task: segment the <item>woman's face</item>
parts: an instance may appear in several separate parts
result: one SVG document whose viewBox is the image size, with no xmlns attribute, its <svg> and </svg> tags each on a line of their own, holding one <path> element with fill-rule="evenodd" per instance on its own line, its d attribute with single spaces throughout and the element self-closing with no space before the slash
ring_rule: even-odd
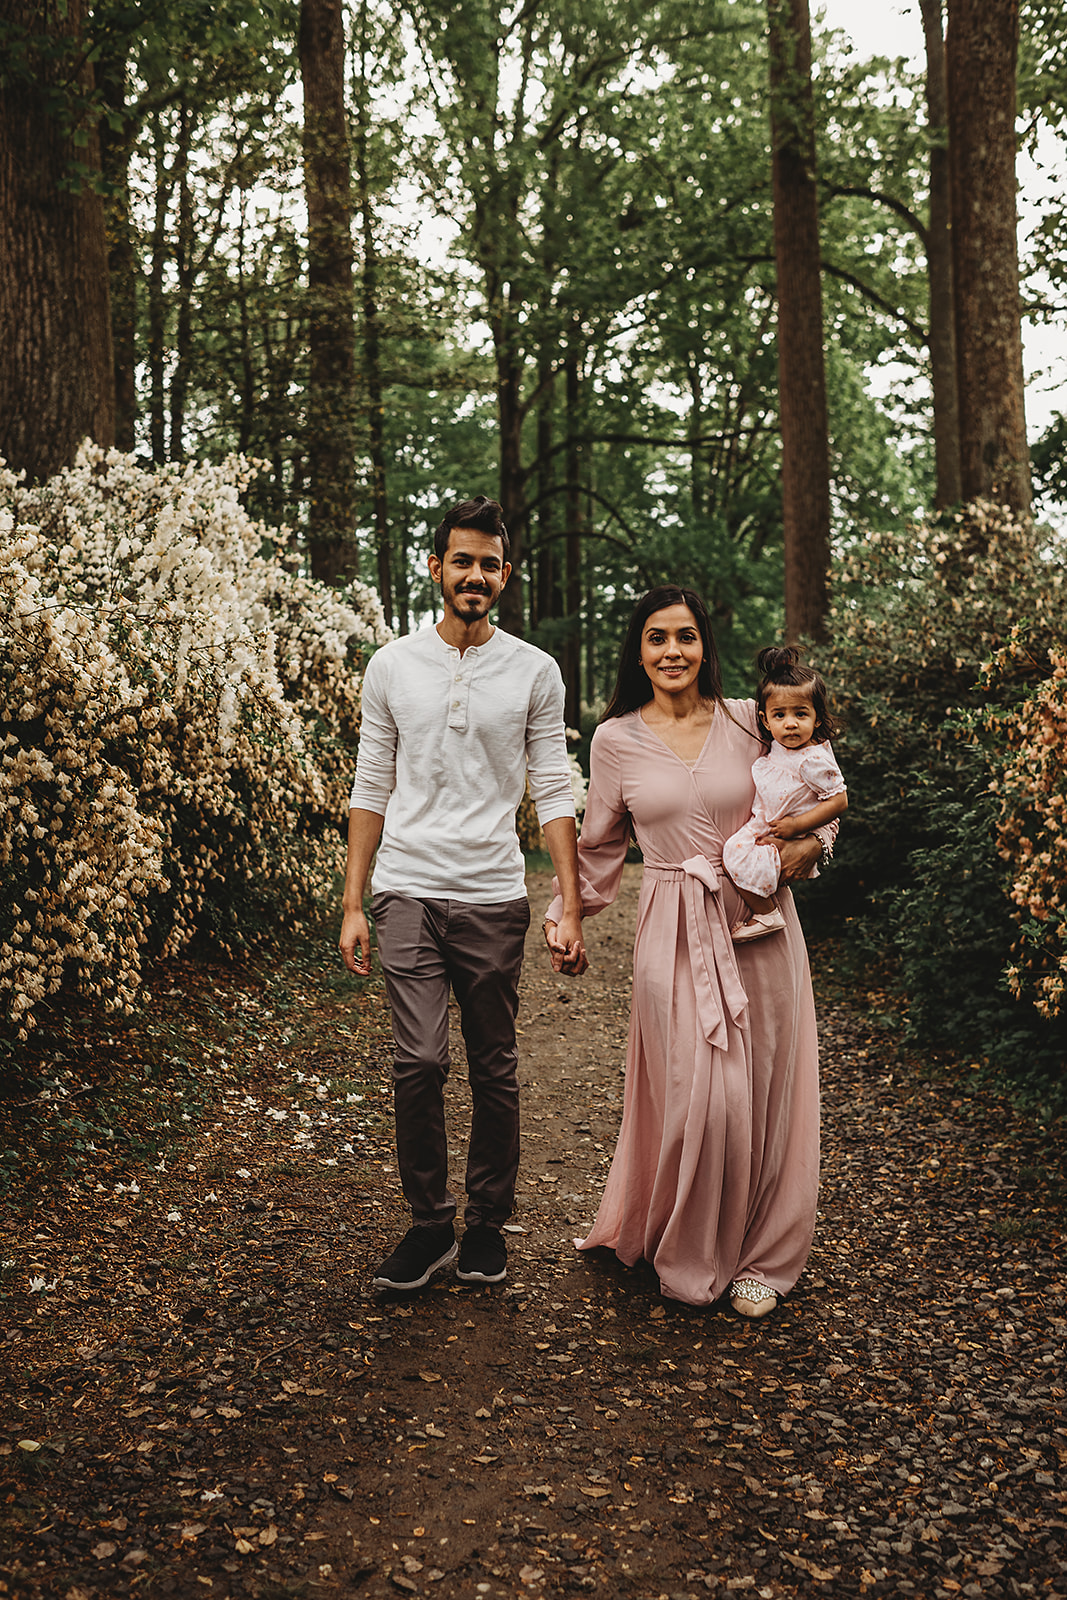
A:
<svg viewBox="0 0 1067 1600">
<path fill-rule="evenodd" d="M 685 604 L 676 604 L 652 613 L 645 623 L 641 638 L 640 662 L 654 689 L 659 689 L 672 696 L 695 687 L 704 657 L 703 641 L 694 615 Z"/>
</svg>

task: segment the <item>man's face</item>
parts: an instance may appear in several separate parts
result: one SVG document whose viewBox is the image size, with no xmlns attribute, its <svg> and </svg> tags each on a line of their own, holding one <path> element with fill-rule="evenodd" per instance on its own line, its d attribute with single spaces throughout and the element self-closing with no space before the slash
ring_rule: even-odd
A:
<svg viewBox="0 0 1067 1600">
<path fill-rule="evenodd" d="M 434 555 L 429 556 L 429 568 L 433 580 L 441 585 L 444 608 L 466 625 L 486 617 L 507 581 L 512 566 L 503 560 L 503 541 L 499 538 L 471 528 L 452 528 L 444 557 L 440 560 Z"/>
</svg>

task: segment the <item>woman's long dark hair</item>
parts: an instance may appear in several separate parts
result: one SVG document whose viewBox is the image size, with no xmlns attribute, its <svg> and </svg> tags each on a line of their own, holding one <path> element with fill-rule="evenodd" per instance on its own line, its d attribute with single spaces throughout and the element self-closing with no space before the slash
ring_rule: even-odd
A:
<svg viewBox="0 0 1067 1600">
<path fill-rule="evenodd" d="M 817 720 L 812 741 L 822 743 L 833 738 L 837 730 L 835 721 L 830 712 L 826 687 L 820 674 L 802 661 L 799 651 L 791 646 L 766 648 L 760 651 L 757 660 L 759 679 L 757 694 L 757 708 L 760 738 L 768 746 L 774 741 L 764 719 L 767 697 L 770 690 L 776 688 L 794 688 L 810 697 Z"/>
<path fill-rule="evenodd" d="M 639 660 L 643 631 L 649 617 L 656 612 L 675 605 L 685 605 L 692 613 L 702 640 L 704 657 L 698 673 L 698 689 L 703 698 L 723 706 L 721 668 L 705 603 L 695 591 L 680 586 L 664 585 L 652 589 L 638 601 L 632 614 L 623 645 L 613 694 L 601 720 L 606 721 L 626 714 L 649 702 L 653 696 L 651 683 Z"/>
</svg>

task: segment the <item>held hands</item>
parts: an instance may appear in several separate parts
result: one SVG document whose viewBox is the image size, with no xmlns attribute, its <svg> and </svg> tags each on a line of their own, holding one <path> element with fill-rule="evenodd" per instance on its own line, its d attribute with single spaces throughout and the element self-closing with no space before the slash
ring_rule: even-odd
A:
<svg viewBox="0 0 1067 1600">
<path fill-rule="evenodd" d="M 558 973 L 575 976 L 581 975 L 588 969 L 588 961 L 581 935 L 581 916 L 569 916 L 565 914 L 558 924 L 547 920 L 544 925 L 544 931 L 553 970 Z"/>
<path fill-rule="evenodd" d="M 354 975 L 367 976 L 371 971 L 370 942 L 369 926 L 362 910 L 345 910 L 339 944 L 345 967 Z"/>
</svg>

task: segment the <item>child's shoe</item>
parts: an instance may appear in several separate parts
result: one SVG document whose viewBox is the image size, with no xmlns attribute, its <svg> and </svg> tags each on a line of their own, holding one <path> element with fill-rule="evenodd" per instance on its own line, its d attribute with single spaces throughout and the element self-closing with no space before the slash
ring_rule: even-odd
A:
<svg viewBox="0 0 1067 1600">
<path fill-rule="evenodd" d="M 734 928 L 731 932 L 732 942 L 739 943 L 759 939 L 783 930 L 786 925 L 784 917 L 780 910 L 774 908 L 769 911 L 760 913 L 754 913 L 750 919 Z"/>
</svg>

